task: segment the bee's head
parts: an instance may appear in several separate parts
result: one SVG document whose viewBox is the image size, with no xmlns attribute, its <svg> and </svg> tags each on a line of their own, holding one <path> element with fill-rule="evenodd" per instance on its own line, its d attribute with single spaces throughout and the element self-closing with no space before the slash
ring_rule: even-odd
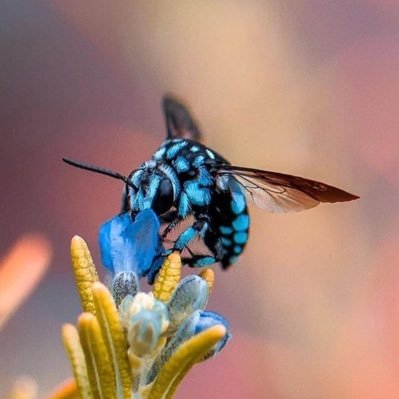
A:
<svg viewBox="0 0 399 399">
<path fill-rule="evenodd" d="M 166 162 L 156 162 L 152 160 L 144 163 L 139 169 L 132 171 L 128 177 L 108 169 L 69 159 L 63 158 L 65 162 L 73 166 L 93 172 L 102 174 L 124 181 L 125 185 L 122 198 L 122 212 L 127 211 L 139 212 L 145 209 L 153 209 L 156 214 L 161 215 L 170 210 L 177 200 L 180 193 L 180 184 L 175 172 Z"/>
<path fill-rule="evenodd" d="M 177 177 L 173 170 L 166 164 L 153 161 L 150 161 L 143 164 L 141 168 L 131 173 L 128 178 L 132 184 L 126 184 L 123 197 L 123 207 L 137 212 L 148 208 L 153 209 L 156 214 L 161 215 L 170 210 L 175 203 L 180 189 Z"/>
</svg>

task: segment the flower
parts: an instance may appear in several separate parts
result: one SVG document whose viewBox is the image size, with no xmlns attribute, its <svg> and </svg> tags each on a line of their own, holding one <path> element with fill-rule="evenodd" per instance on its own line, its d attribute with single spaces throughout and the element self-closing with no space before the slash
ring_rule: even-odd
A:
<svg viewBox="0 0 399 399">
<path fill-rule="evenodd" d="M 152 228 L 158 223 L 148 211 L 133 221 L 122 215 L 117 216 L 100 229 L 100 242 L 102 258 L 111 274 L 112 282 L 109 289 L 100 282 L 89 250 L 84 240 L 76 236 L 72 239 L 71 250 L 73 268 L 84 313 L 78 317 L 77 326 L 65 324 L 62 329 L 63 341 L 73 369 L 77 391 L 81 398 L 119 398 L 150 399 L 171 398 L 182 379 L 195 364 L 211 357 L 219 352 L 231 336 L 227 321 L 219 314 L 205 310 L 214 281 L 214 273 L 208 268 L 198 275 L 191 275 L 181 279 L 181 257 L 176 251 L 166 258 L 156 277 L 152 292 L 140 292 L 140 278 L 149 275 L 159 249 L 158 229 Z M 142 234 L 150 235 L 141 241 Z M 55 393 L 53 398 L 61 398 Z M 126 236 L 127 229 L 131 235 Z M 146 248 L 150 253 L 144 254 Z"/>
<path fill-rule="evenodd" d="M 100 226 L 99 233 L 99 243 L 101 251 L 102 262 L 113 277 L 120 272 L 133 272 L 139 279 L 147 275 L 151 284 L 161 265 L 159 261 L 154 261 L 156 257 L 160 255 L 162 248 L 160 244 L 159 235 L 160 222 L 158 218 L 151 209 L 146 209 L 138 214 L 133 221 L 130 212 L 123 213 L 114 217 Z"/>
</svg>

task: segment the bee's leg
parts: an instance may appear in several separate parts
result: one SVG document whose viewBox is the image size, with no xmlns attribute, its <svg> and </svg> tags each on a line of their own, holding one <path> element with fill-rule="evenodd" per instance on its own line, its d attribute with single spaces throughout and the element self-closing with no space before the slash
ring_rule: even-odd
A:
<svg viewBox="0 0 399 399">
<path fill-rule="evenodd" d="M 214 256 L 203 254 L 196 254 L 191 251 L 189 247 L 186 247 L 186 249 L 189 253 L 191 257 L 186 257 L 182 258 L 182 262 L 184 265 L 188 265 L 190 267 L 204 267 L 209 266 L 222 260 L 222 254 L 220 253 L 214 253 Z"/>
<path fill-rule="evenodd" d="M 182 262 L 184 265 L 188 265 L 190 267 L 204 267 L 209 266 L 219 261 L 216 257 L 208 255 L 198 254 L 193 254 L 191 255 L 193 256 L 189 257 L 182 258 Z"/>
<path fill-rule="evenodd" d="M 188 227 L 185 231 L 182 232 L 175 242 L 174 246 L 174 250 L 176 250 L 181 252 L 192 240 L 198 236 L 204 237 L 205 233 L 209 227 L 208 219 L 205 215 L 195 221 L 192 226 Z"/>
<path fill-rule="evenodd" d="M 184 231 L 178 238 L 174 246 L 174 250 L 183 251 L 185 248 L 190 253 L 190 257 L 186 257 L 182 259 L 183 264 L 185 264 L 191 267 L 205 267 L 220 261 L 222 254 L 217 251 L 214 255 L 196 254 L 193 253 L 187 245 L 197 236 L 204 237 L 206 232 L 209 228 L 209 218 L 205 215 L 201 215 L 199 219 L 191 226 Z"/>
<path fill-rule="evenodd" d="M 171 214 L 170 217 L 170 222 L 166 227 L 163 232 L 161 237 L 163 241 L 171 231 L 180 223 L 182 219 L 179 216 L 175 214 L 173 219 L 173 214 Z"/>
</svg>

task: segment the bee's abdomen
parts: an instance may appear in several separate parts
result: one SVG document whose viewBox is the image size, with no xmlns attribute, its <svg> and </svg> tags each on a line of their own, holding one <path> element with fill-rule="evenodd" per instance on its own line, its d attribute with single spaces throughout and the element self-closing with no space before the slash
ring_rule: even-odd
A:
<svg viewBox="0 0 399 399">
<path fill-rule="evenodd" d="M 205 243 L 218 258 L 223 268 L 225 269 L 235 262 L 243 251 L 248 239 L 248 236 L 250 223 L 245 196 L 242 192 L 219 192 L 214 195 L 210 209 L 211 230 L 205 236 Z"/>
</svg>

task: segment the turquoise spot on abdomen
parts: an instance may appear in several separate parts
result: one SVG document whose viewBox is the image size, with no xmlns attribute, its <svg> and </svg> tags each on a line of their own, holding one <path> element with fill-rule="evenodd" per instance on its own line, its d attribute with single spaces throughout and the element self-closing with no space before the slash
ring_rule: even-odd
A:
<svg viewBox="0 0 399 399">
<path fill-rule="evenodd" d="M 229 263 L 232 264 L 236 262 L 238 258 L 238 256 L 231 256 L 229 259 Z"/>
<path fill-rule="evenodd" d="M 246 202 L 244 194 L 243 194 L 239 192 L 232 192 L 232 196 L 233 198 L 231 202 L 231 208 L 234 213 L 238 215 L 239 214 L 243 212 L 246 206 Z"/>
<path fill-rule="evenodd" d="M 219 229 L 222 234 L 225 235 L 231 234 L 233 232 L 233 228 L 226 226 L 220 226 Z"/>
<path fill-rule="evenodd" d="M 242 252 L 242 247 L 237 245 L 234 247 L 234 253 L 239 254 Z"/>
<path fill-rule="evenodd" d="M 234 220 L 232 224 L 233 228 L 237 231 L 246 231 L 249 227 L 249 216 L 246 214 L 241 214 Z"/>
<path fill-rule="evenodd" d="M 234 234 L 234 239 L 235 243 L 240 244 L 245 244 L 248 238 L 248 234 L 245 232 L 238 232 Z"/>
<path fill-rule="evenodd" d="M 228 247 L 232 245 L 232 243 L 231 239 L 225 237 L 221 237 L 221 241 L 223 245 L 223 246 L 227 246 Z"/>
</svg>

